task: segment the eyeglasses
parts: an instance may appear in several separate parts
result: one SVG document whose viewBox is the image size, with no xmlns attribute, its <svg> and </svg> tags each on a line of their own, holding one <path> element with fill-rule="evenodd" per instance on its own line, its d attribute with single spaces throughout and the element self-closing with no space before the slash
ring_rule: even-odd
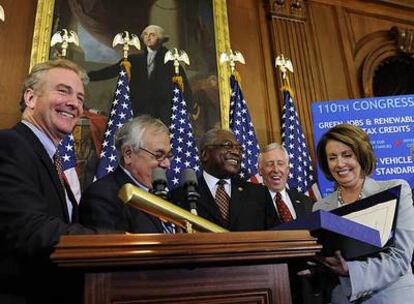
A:
<svg viewBox="0 0 414 304">
<path fill-rule="evenodd" d="M 169 159 L 171 161 L 173 158 L 174 157 L 171 151 L 167 154 L 165 154 L 161 152 L 157 152 L 155 153 L 148 150 L 144 148 L 140 147 L 139 149 L 144 151 L 148 153 L 154 157 L 158 162 L 161 162 L 165 160 L 165 159 Z"/>
<path fill-rule="evenodd" d="M 228 151 L 236 150 L 241 153 L 243 153 L 244 150 L 242 146 L 238 144 L 231 143 L 229 142 L 230 143 L 216 144 L 211 144 L 206 146 L 210 147 L 214 147 L 220 149 L 222 149 Z"/>
</svg>

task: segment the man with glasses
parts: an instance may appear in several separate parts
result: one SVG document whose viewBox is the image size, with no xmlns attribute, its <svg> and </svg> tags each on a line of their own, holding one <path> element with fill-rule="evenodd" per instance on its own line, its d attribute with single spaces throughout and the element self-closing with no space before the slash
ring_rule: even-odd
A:
<svg viewBox="0 0 414 304">
<path fill-rule="evenodd" d="M 131 183 L 149 192 L 152 187 L 152 169 L 159 167 L 166 169 L 170 167 L 171 152 L 169 130 L 160 120 L 147 115 L 143 115 L 135 118 L 119 129 L 115 136 L 115 144 L 120 160 L 120 164 L 117 169 L 89 186 L 83 194 L 80 204 L 80 222 L 89 226 L 136 233 L 160 233 L 165 232 L 165 227 L 160 220 L 129 205 L 125 205 L 118 197 L 118 192 L 124 184 Z"/>
<path fill-rule="evenodd" d="M 265 187 L 261 185 L 249 183 L 239 178 L 238 174 L 241 168 L 242 148 L 231 131 L 223 129 L 211 129 L 205 133 L 200 142 L 200 157 L 203 168 L 203 176 L 198 180 L 200 197 L 197 206 L 198 215 L 223 227 L 233 231 L 265 230 L 273 226 L 276 216 L 272 203 L 271 197 Z M 186 209 L 190 209 L 185 199 L 183 188 L 179 188 L 171 193 L 172 201 Z"/>
</svg>

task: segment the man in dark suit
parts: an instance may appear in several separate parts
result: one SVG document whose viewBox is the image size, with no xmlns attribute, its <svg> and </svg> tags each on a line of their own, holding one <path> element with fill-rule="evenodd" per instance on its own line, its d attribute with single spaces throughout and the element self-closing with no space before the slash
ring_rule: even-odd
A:
<svg viewBox="0 0 414 304">
<path fill-rule="evenodd" d="M 203 169 L 203 175 L 198 179 L 200 198 L 197 205 L 198 215 L 206 219 L 232 231 L 264 230 L 272 226 L 274 223 L 275 214 L 273 210 L 271 198 L 266 188 L 261 185 L 249 183 L 239 178 L 238 174 L 241 168 L 242 148 L 231 131 L 223 129 L 212 129 L 205 133 L 200 142 L 200 157 Z M 171 200 L 181 206 L 188 210 L 191 209 L 186 201 L 183 188 L 179 188 L 171 193 Z M 223 196 L 226 199 L 223 207 L 222 200 Z M 221 184 L 225 191 L 219 189 Z"/>
<path fill-rule="evenodd" d="M 142 31 L 141 38 L 145 45 L 144 52 L 140 54 L 133 54 L 128 56 L 128 59 L 131 64 L 130 92 L 134 117 L 145 113 L 158 118 L 168 126 L 170 125 L 173 91 L 174 86 L 171 78 L 175 75 L 173 63 L 174 62 L 170 61 L 164 64 L 164 58 L 167 50 L 162 44 L 168 41 L 168 37 L 164 33 L 164 29 L 156 25 L 149 25 Z M 88 75 L 91 81 L 104 80 L 118 76 L 120 68 L 120 62 L 97 71 L 89 71 Z M 180 66 L 180 74 L 183 78 L 184 84 L 184 98 L 187 104 L 187 109 L 191 112 L 193 107 L 192 102 L 191 89 L 188 83 L 184 70 Z"/>
<path fill-rule="evenodd" d="M 171 148 L 168 128 L 159 120 L 147 115 L 141 115 L 128 122 L 118 130 L 115 136 L 115 143 L 120 159 L 120 164 L 117 169 L 90 185 L 83 194 L 80 204 L 80 223 L 93 227 L 125 231 L 133 233 L 162 233 L 166 227 L 156 218 L 139 210 L 132 206 L 124 204 L 118 197 L 118 192 L 123 185 L 130 183 L 146 191 L 150 191 L 152 187 L 152 169 L 159 167 L 166 169 L 170 166 Z"/>
<path fill-rule="evenodd" d="M 14 128 L 0 131 L 0 290 L 0 303 L 77 303 L 79 294 L 75 288 L 82 283 L 80 278 L 74 278 L 67 273 L 60 271 L 51 263 L 49 256 L 62 235 L 71 234 L 93 234 L 95 230 L 88 229 L 76 223 L 77 206 L 71 192 L 53 161 L 58 144 L 65 135 L 71 133 L 83 111 L 85 72 L 72 62 L 65 60 L 55 60 L 36 65 L 24 82 L 20 104 L 23 113 L 22 120 Z"/>
<path fill-rule="evenodd" d="M 285 148 L 281 145 L 277 143 L 272 143 L 263 148 L 259 156 L 258 163 L 259 173 L 263 179 L 263 183 L 266 185 L 274 203 L 274 209 L 278 217 L 277 222 L 281 223 L 303 217 L 311 213 L 314 201 L 307 196 L 292 189 L 287 189 L 287 182 L 289 174 L 289 157 Z M 297 304 L 310 303 L 314 304 L 321 303 L 320 289 L 319 287 L 320 281 L 316 278 L 309 278 L 310 272 L 308 265 L 294 263 L 289 265 L 293 303 Z M 300 272 L 300 276 L 296 273 Z"/>
</svg>

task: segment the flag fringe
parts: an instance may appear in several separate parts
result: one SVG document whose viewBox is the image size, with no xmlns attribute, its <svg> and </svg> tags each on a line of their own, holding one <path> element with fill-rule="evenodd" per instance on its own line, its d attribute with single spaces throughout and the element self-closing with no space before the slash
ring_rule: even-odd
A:
<svg viewBox="0 0 414 304">
<path fill-rule="evenodd" d="M 283 92 L 287 91 L 291 95 L 292 99 L 295 95 L 292 87 L 291 86 L 290 81 L 288 77 L 287 77 L 281 81 L 283 81 L 283 84 L 281 88 L 279 89 Z"/>
<path fill-rule="evenodd" d="M 241 76 L 239 72 L 236 70 L 235 70 L 233 75 L 234 75 L 235 78 L 238 83 L 240 88 L 242 88 L 241 80 Z"/>
<path fill-rule="evenodd" d="M 172 79 L 173 83 L 177 84 L 182 92 L 184 92 L 184 83 L 182 77 L 183 76 L 177 75 L 175 76 L 173 76 Z"/>
<path fill-rule="evenodd" d="M 121 61 L 120 65 L 124 67 L 128 77 L 129 82 L 131 79 L 131 63 L 127 60 L 129 59 L 125 58 Z"/>
</svg>

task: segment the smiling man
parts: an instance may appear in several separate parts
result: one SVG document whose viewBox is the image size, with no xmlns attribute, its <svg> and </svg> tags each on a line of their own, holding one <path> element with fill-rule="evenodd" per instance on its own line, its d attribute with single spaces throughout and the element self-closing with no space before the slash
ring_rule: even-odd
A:
<svg viewBox="0 0 414 304">
<path fill-rule="evenodd" d="M 70 190 L 65 184 L 63 177 L 55 165 L 57 146 L 64 136 L 71 133 L 83 111 L 84 85 L 87 79 L 85 71 L 70 61 L 61 59 L 35 65 L 24 83 L 20 105 L 23 113 L 22 120 L 12 129 L 0 131 L 0 287 L 0 303 L 78 303 L 76 285 L 82 281 L 59 272 L 49 259 L 49 256 L 58 242 L 61 235 L 70 234 L 90 234 L 95 232 L 76 223 L 77 206 Z M 66 290 L 67 286 L 71 286 L 71 293 Z M 43 280 L 37 279 L 41 272 Z"/>
<path fill-rule="evenodd" d="M 197 209 L 198 215 L 232 231 L 264 230 L 270 228 L 276 215 L 272 206 L 271 198 L 266 188 L 261 185 L 249 183 L 239 178 L 238 174 L 241 168 L 242 148 L 231 131 L 223 129 L 212 129 L 204 134 L 200 141 L 200 157 L 204 171 L 202 176 L 199 180 L 199 190 L 201 197 L 198 202 Z M 172 193 L 172 200 L 179 205 L 189 210 L 189 207 L 184 198 L 184 188 L 179 188 Z"/>
<path fill-rule="evenodd" d="M 119 191 L 123 185 L 130 183 L 146 191 L 152 191 L 152 170 L 158 167 L 166 170 L 170 166 L 171 152 L 169 130 L 160 120 L 147 115 L 141 115 L 123 125 L 115 135 L 115 144 L 120 160 L 120 164 L 117 169 L 91 184 L 84 192 L 80 203 L 80 220 L 83 224 L 94 227 L 134 233 L 160 233 L 169 231 L 163 223 L 155 217 L 141 211 L 132 206 L 123 203 L 118 196 Z"/>
<path fill-rule="evenodd" d="M 279 223 L 286 222 L 311 213 L 312 211 L 313 202 L 311 198 L 294 190 L 287 189 L 287 183 L 289 172 L 289 157 L 287 152 L 283 146 L 277 143 L 272 143 L 264 147 L 259 156 L 258 163 L 259 173 L 263 178 L 263 182 L 267 187 L 274 203 L 274 207 L 277 213 Z"/>
</svg>

